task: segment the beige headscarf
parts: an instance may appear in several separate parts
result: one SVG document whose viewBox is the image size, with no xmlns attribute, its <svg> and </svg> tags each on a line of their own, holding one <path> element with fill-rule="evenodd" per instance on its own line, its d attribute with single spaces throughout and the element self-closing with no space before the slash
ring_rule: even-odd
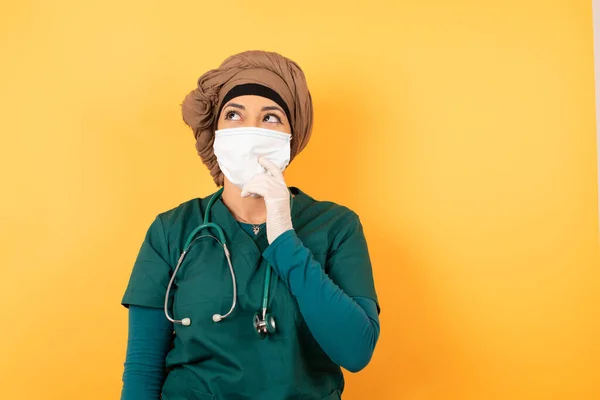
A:
<svg viewBox="0 0 600 400">
<path fill-rule="evenodd" d="M 227 58 L 219 68 L 207 72 L 199 78 L 197 87 L 186 96 L 182 104 L 183 121 L 193 130 L 196 141 L 196 149 L 203 162 L 208 168 L 217 186 L 223 186 L 223 176 L 213 151 L 214 135 L 217 123 L 220 101 L 234 87 L 242 84 L 253 83 L 268 87 L 279 94 L 290 110 L 291 124 L 293 137 L 291 143 L 291 160 L 305 148 L 311 135 L 313 118 L 312 100 L 302 69 L 294 62 L 276 53 L 261 51 L 247 51 Z"/>
</svg>

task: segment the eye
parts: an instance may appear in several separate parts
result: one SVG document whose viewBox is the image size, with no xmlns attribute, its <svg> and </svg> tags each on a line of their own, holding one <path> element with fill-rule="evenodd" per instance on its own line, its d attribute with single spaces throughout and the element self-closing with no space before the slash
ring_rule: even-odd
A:
<svg viewBox="0 0 600 400">
<path fill-rule="evenodd" d="M 277 123 L 281 124 L 281 118 L 278 116 L 274 114 L 268 114 L 263 118 L 263 122 L 272 123 Z"/>
<path fill-rule="evenodd" d="M 241 118 L 237 112 L 233 111 L 227 111 L 225 115 L 225 120 L 240 120 Z"/>
</svg>

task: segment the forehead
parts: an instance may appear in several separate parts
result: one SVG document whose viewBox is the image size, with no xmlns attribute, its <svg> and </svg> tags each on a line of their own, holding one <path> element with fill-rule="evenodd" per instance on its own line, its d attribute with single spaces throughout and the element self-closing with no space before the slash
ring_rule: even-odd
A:
<svg viewBox="0 0 600 400">
<path fill-rule="evenodd" d="M 232 103 L 238 104 L 243 106 L 247 108 L 259 108 L 267 106 L 278 106 L 277 103 L 270 99 L 261 96 L 253 95 L 245 95 L 239 96 L 234 98 L 227 102 L 224 106 L 226 106 Z"/>
</svg>

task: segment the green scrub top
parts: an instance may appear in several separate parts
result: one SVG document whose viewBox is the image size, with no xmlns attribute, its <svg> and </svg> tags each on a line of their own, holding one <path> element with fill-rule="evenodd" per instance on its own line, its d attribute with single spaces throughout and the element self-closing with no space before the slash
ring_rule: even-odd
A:
<svg viewBox="0 0 600 400">
<path fill-rule="evenodd" d="M 316 399 L 339 399 L 345 385 L 341 368 L 330 360 L 313 337 L 303 319 L 296 300 L 276 273 L 272 273 L 268 310 L 276 319 L 277 331 L 263 339 L 259 338 L 253 325 L 253 316 L 261 307 L 265 273 L 268 263 L 261 257 L 268 244 L 264 228 L 256 239 L 249 237 L 219 198 L 212 207 L 210 221 L 221 226 L 225 234 L 237 280 L 238 297 L 236 308 L 230 316 L 218 323 L 212 322 L 213 313 L 225 314 L 231 306 L 233 291 L 230 271 L 221 246 L 212 238 L 202 238 L 193 244 L 179 270 L 170 294 L 170 309 L 174 319 L 191 318 L 191 326 L 174 325 L 173 347 L 166 357 L 167 374 L 162 393 L 163 400 L 216 399 Z M 367 297 L 377 302 L 368 250 L 358 216 L 351 210 L 333 203 L 316 201 L 296 188 L 290 188 L 294 196 L 292 219 L 295 232 L 332 280 L 351 297 Z M 194 199 L 157 216 L 148 231 L 134 266 L 122 304 L 162 308 L 167 287 L 188 235 L 201 223 L 210 197 Z M 209 230 L 203 230 L 201 234 L 215 234 Z"/>
</svg>

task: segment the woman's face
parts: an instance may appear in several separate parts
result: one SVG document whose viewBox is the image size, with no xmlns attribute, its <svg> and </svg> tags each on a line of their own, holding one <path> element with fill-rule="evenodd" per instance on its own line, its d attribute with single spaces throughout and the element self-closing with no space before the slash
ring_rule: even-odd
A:
<svg viewBox="0 0 600 400">
<path fill-rule="evenodd" d="M 291 127 L 284 111 L 278 104 L 271 100 L 260 96 L 250 95 L 244 95 L 232 99 L 223 107 L 217 123 L 217 130 L 223 129 L 243 127 L 256 127 L 278 131 L 284 133 L 291 134 Z"/>
</svg>

